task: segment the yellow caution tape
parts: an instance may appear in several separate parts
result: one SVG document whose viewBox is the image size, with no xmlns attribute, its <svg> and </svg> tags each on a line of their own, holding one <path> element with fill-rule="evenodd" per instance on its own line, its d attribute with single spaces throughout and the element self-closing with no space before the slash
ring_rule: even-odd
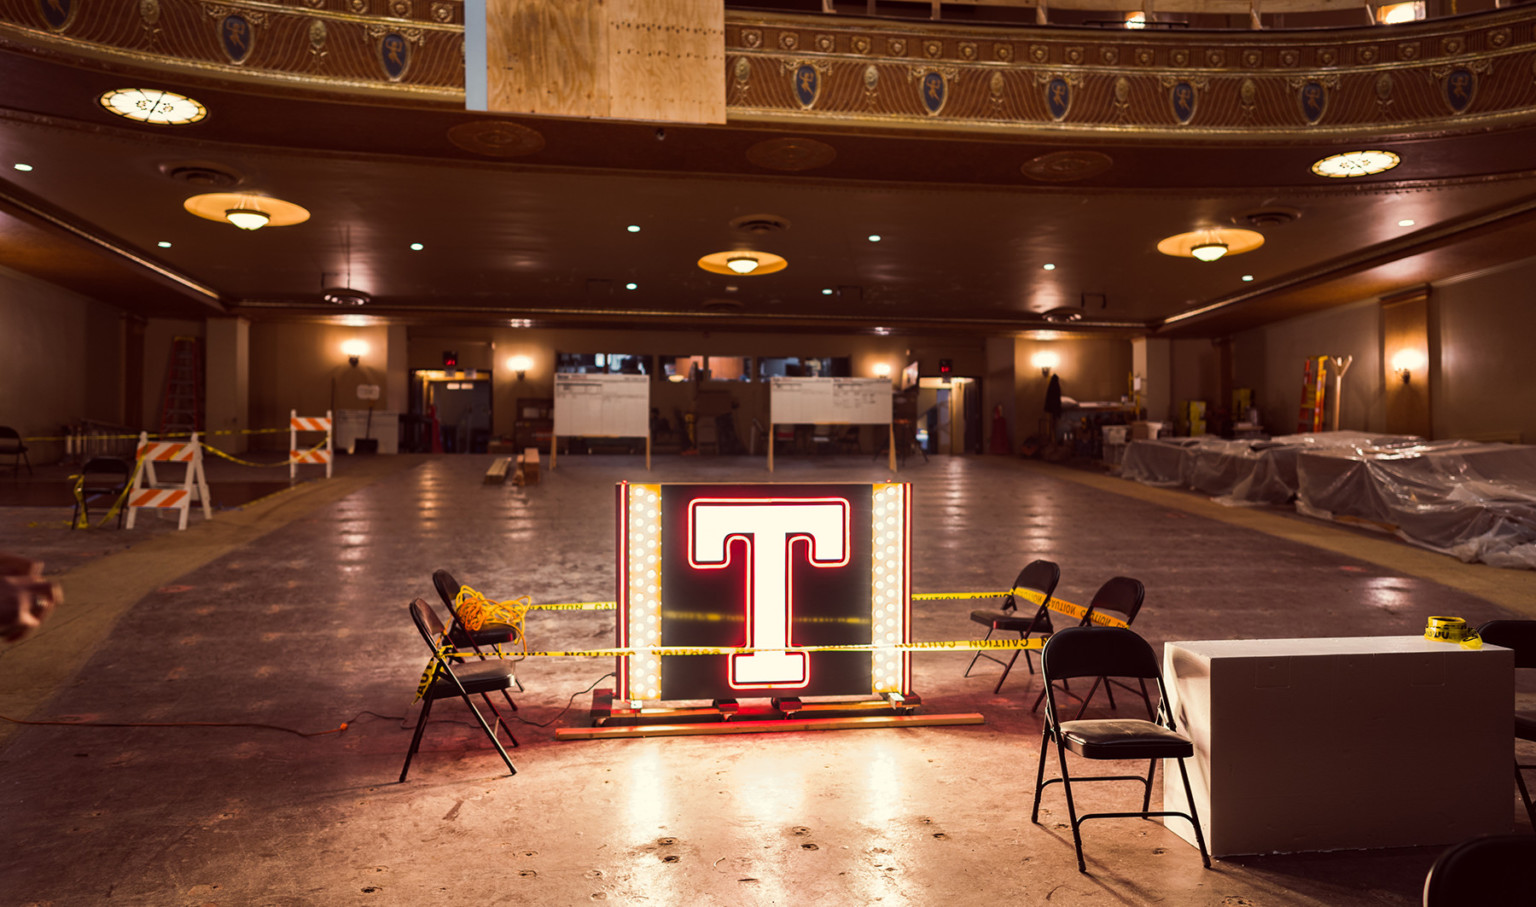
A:
<svg viewBox="0 0 1536 907">
<path fill-rule="evenodd" d="M 1466 623 L 1464 619 L 1458 617 L 1430 616 L 1424 634 L 1425 639 L 1433 641 L 1455 642 L 1465 648 L 1478 649 L 1482 647 L 1482 640 Z"/>
<path fill-rule="evenodd" d="M 222 458 L 240 465 L 255 467 L 281 467 L 304 462 L 301 458 L 291 455 L 282 461 L 271 463 L 259 463 L 241 459 L 234 456 L 205 443 L 202 445 L 204 449 Z M 323 440 L 303 453 L 312 453 L 324 447 L 326 442 Z"/>
<path fill-rule="evenodd" d="M 1027 589 L 1015 588 L 1010 590 L 994 592 L 967 592 L 914 594 L 910 598 L 915 601 L 963 600 L 1005 597 L 1012 594 L 1039 605 L 1043 597 L 1040 593 Z M 616 602 L 595 602 L 532 604 L 527 606 L 527 610 L 610 610 L 616 608 Z M 1081 620 L 1090 610 L 1077 604 L 1053 597 L 1048 604 L 1049 609 Z M 1090 618 L 1091 623 L 1102 626 L 1124 628 L 1128 626 L 1125 621 L 1099 612 L 1093 612 Z"/>
<path fill-rule="evenodd" d="M 22 441 L 31 441 L 64 442 L 81 439 L 100 440 L 137 440 L 141 437 L 138 433 L 128 434 L 92 434 L 69 436 L 38 436 L 24 437 Z M 241 434 L 246 435 L 277 433 L 285 433 L 291 430 L 287 427 L 282 428 L 202 431 L 197 433 L 204 436 Z M 159 434 L 149 434 L 149 440 L 162 440 L 191 437 L 191 432 L 170 432 Z"/>
<path fill-rule="evenodd" d="M 624 657 L 642 654 L 661 656 L 735 655 L 763 652 L 864 652 L 887 651 L 922 651 L 1037 650 L 1044 647 L 1046 640 L 1041 638 L 1019 640 L 970 640 L 873 644 L 820 645 L 776 648 L 669 646 L 610 648 L 579 650 L 525 652 L 527 657 Z M 478 657 L 478 652 L 444 652 L 445 657 L 464 658 Z"/>
<path fill-rule="evenodd" d="M 416 695 L 412 701 L 413 703 L 422 699 L 435 680 L 441 668 L 439 657 L 462 657 L 462 653 L 457 652 L 451 642 L 445 637 L 441 641 L 434 656 L 428 663 L 418 684 Z"/>
</svg>

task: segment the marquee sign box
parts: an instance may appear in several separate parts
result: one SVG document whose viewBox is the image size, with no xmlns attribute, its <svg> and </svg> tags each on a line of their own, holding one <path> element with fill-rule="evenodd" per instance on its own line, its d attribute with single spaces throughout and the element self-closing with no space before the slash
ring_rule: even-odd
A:
<svg viewBox="0 0 1536 907">
<path fill-rule="evenodd" d="M 622 648 L 673 647 L 729 647 L 756 650 L 729 654 L 663 655 L 641 652 L 619 659 L 617 698 L 627 700 L 706 700 L 763 697 L 842 696 L 910 693 L 909 653 L 900 650 L 796 651 L 796 647 L 889 645 L 910 640 L 910 484 L 639 484 L 621 483 L 617 488 L 617 645 Z"/>
</svg>

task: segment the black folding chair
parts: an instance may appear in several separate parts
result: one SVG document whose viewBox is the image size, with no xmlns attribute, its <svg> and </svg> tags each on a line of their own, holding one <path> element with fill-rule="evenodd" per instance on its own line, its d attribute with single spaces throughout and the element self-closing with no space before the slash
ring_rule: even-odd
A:
<svg viewBox="0 0 1536 907">
<path fill-rule="evenodd" d="M 480 694 L 495 716 L 498 727 L 507 727 L 486 693 L 495 690 L 506 691 L 514 683 L 511 666 L 502 660 L 489 660 L 457 665 L 438 648 L 446 636 L 445 628 L 433 610 L 419 597 L 408 606 L 411 616 L 420 634 L 433 654 L 437 672 L 423 694 L 423 706 L 400 777 L 400 783 L 405 781 L 412 760 L 418 749 L 434 703 L 438 699 L 457 697 L 462 699 L 505 762 L 511 774 L 516 774 L 516 770 L 493 728 L 487 723 L 470 698 L 471 693 Z M 508 734 L 514 748 L 519 745 L 509 727 Z"/>
<path fill-rule="evenodd" d="M 104 497 L 109 501 L 114 501 L 124 493 L 132 479 L 133 467 L 127 460 L 115 457 L 93 457 L 83 465 L 80 475 L 80 486 L 71 523 L 71 529 L 79 527 L 81 515 L 89 523 L 89 505 L 93 499 Z M 121 529 L 128 507 L 122 506 L 118 513 L 118 528 Z"/>
<path fill-rule="evenodd" d="M 1191 822 L 1204 866 L 1210 865 L 1184 760 L 1193 755 L 1193 744 L 1177 732 L 1152 646 L 1128 628 L 1072 627 L 1052 634 L 1042 653 L 1042 671 L 1046 684 L 1047 706 L 1031 820 L 1037 824 L 1042 792 L 1050 783 L 1063 783 L 1080 872 L 1086 872 L 1079 826 L 1090 818 L 1123 818 L 1182 817 Z M 1120 677 L 1155 680 L 1161 698 L 1155 714 L 1149 708 L 1148 719 L 1060 720 L 1053 682 L 1079 677 Z M 1071 787 L 1072 781 L 1138 781 L 1144 786 L 1143 806 L 1139 812 L 1112 812 L 1077 815 Z M 1190 812 L 1150 811 L 1152 782 L 1159 759 L 1177 759 Z M 1069 776 L 1066 755 L 1068 749 L 1082 758 L 1105 760 L 1149 759 L 1149 770 L 1144 778 L 1138 775 Z M 1045 780 L 1046 749 L 1055 742 L 1061 777 Z"/>
<path fill-rule="evenodd" d="M 1112 578 L 1101 586 L 1094 595 L 1079 626 L 1093 626 L 1093 615 L 1102 614 L 1120 619 L 1128 626 L 1133 623 L 1141 607 L 1145 593 L 1144 585 L 1136 579 L 1121 576 Z M 1137 678 L 1139 689 L 1131 687 L 1112 678 L 1096 678 L 1093 685 L 1085 696 L 1079 698 L 1063 685 L 1063 692 L 1080 700 L 1081 705 L 1074 719 L 1081 718 L 1094 694 L 1103 683 L 1111 709 L 1117 708 L 1113 696 L 1112 688 L 1117 685 L 1131 692 L 1139 692 L 1146 705 L 1148 713 L 1152 714 L 1152 708 L 1144 679 Z M 1032 712 L 1037 711 L 1045 697 L 1043 688 L 1032 708 Z"/>
<path fill-rule="evenodd" d="M 521 643 L 521 633 L 518 627 L 500 623 L 488 623 L 473 632 L 463 625 L 455 606 L 456 601 L 462 586 L 450 572 L 444 569 L 435 570 L 432 577 L 434 586 L 450 615 L 449 633 L 452 643 L 460 649 L 471 648 L 484 660 L 487 656 L 483 648 Z M 506 699 L 512 710 L 517 711 L 517 706 L 507 694 Z M 514 683 L 518 691 L 523 692 L 522 684 L 514 678 Z"/>
<path fill-rule="evenodd" d="M 1528 907 L 1532 902 L 1531 866 L 1536 862 L 1536 837 L 1529 835 L 1495 835 L 1472 839 L 1452 846 L 1437 859 L 1426 877 L 1422 901 L 1423 907 Z"/>
<path fill-rule="evenodd" d="M 0 456 L 8 456 L 12 458 L 11 468 L 14 477 L 19 477 L 20 467 L 25 464 L 29 476 L 33 473 L 28 454 L 28 448 L 19 434 L 14 428 L 7 426 L 0 426 Z"/>
<path fill-rule="evenodd" d="M 988 632 L 984 640 L 990 640 L 995 631 L 1016 631 L 1022 641 L 1033 635 L 1049 636 L 1053 631 L 1048 604 L 1060 577 L 1060 569 L 1055 563 L 1037 559 L 1025 566 L 1014 581 L 1012 589 L 1025 589 L 1041 594 L 1042 600 L 1033 612 L 1020 612 L 1013 592 L 1008 593 L 999 610 L 972 610 L 969 620 L 988 626 Z M 997 694 L 1022 651 L 1030 674 L 1034 672 L 1029 650 L 1015 650 L 1007 663 L 979 649 L 963 675 L 968 677 L 977 660 L 985 658 L 1005 666 L 1003 673 L 994 689 Z"/>
<path fill-rule="evenodd" d="M 1536 620 L 1493 620 L 1481 625 L 1476 632 L 1484 642 L 1513 650 L 1516 669 L 1536 669 Z M 1516 783 L 1533 830 L 1536 830 L 1536 814 L 1522 772 L 1526 770 L 1536 770 L 1536 764 L 1520 764 L 1517 754 L 1514 760 L 1514 772 Z M 1514 735 L 1516 739 L 1536 742 L 1536 712 L 1515 712 Z"/>
</svg>

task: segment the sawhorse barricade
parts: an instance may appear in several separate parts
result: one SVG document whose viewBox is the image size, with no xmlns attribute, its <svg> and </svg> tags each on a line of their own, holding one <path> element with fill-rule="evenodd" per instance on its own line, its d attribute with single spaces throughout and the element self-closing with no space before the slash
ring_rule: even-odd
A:
<svg viewBox="0 0 1536 907">
<path fill-rule="evenodd" d="M 206 520 L 212 516 L 207 483 L 203 465 L 202 448 L 197 433 L 193 433 L 188 441 L 149 441 L 147 433 L 141 432 L 137 450 L 138 464 L 129 493 L 126 528 L 134 529 L 137 509 L 174 509 L 180 511 L 179 530 L 187 529 L 191 503 L 200 502 Z M 185 474 L 180 485 L 159 483 L 155 470 L 155 462 L 181 463 L 185 468 Z"/>
<path fill-rule="evenodd" d="M 332 414 L 329 410 L 324 417 L 298 417 L 296 410 L 290 410 L 290 479 L 296 478 L 297 465 L 302 464 L 325 465 L 326 478 L 331 478 L 334 460 L 332 422 Z M 314 432 L 319 431 L 325 433 L 325 443 L 323 449 L 318 447 L 308 450 L 300 450 L 296 434 L 301 431 Z"/>
</svg>

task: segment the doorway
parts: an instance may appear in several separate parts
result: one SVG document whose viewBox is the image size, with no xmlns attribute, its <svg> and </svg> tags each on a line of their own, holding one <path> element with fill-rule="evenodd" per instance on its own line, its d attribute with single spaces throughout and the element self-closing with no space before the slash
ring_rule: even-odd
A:
<svg viewBox="0 0 1536 907">
<path fill-rule="evenodd" d="M 492 436 L 492 383 L 490 370 L 467 370 L 451 372 L 440 370 L 413 370 L 411 378 L 411 408 L 407 431 L 408 447 L 416 452 L 486 453 Z"/>
</svg>

